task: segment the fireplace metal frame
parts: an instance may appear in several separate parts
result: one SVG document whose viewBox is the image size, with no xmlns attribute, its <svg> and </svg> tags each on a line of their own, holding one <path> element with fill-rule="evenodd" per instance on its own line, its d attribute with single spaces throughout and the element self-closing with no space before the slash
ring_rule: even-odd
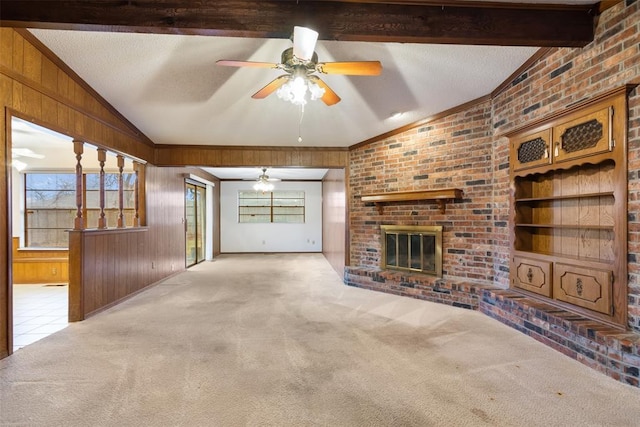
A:
<svg viewBox="0 0 640 427">
<path fill-rule="evenodd" d="M 388 269 L 416 272 L 435 276 L 442 277 L 442 226 L 418 226 L 396 225 L 381 225 L 381 244 L 382 250 L 381 269 Z M 424 253 L 423 236 L 435 236 L 435 269 L 430 270 L 411 268 L 411 262 L 408 262 L 409 267 L 404 267 L 387 264 L 387 234 L 394 234 L 398 235 L 403 234 L 407 234 L 407 256 L 410 261 L 411 257 L 411 240 L 410 236 L 420 236 L 420 260 L 424 260 Z M 399 238 L 396 238 L 396 258 L 398 252 Z"/>
</svg>

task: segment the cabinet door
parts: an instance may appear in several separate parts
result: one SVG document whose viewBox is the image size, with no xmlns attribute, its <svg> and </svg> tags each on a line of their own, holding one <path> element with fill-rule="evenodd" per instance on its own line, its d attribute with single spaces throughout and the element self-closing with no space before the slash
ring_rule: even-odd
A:
<svg viewBox="0 0 640 427">
<path fill-rule="evenodd" d="M 580 267 L 559 263 L 555 264 L 553 291 L 555 299 L 567 302 L 602 313 L 611 314 L 612 271 L 608 270 Z"/>
<path fill-rule="evenodd" d="M 550 297 L 552 288 L 551 263 L 546 261 L 525 258 L 514 256 L 515 277 L 513 279 L 515 286 L 544 296 Z"/>
<path fill-rule="evenodd" d="M 600 153 L 611 151 L 613 147 L 612 130 L 611 123 L 613 111 L 612 107 L 608 107 L 597 111 L 596 112 L 562 124 L 553 128 L 553 155 L 554 161 L 559 162 Z"/>
<path fill-rule="evenodd" d="M 520 170 L 533 167 L 550 164 L 552 159 L 550 154 L 551 144 L 551 129 L 547 129 L 542 131 L 530 134 L 513 139 L 512 144 L 511 156 L 514 170 Z"/>
</svg>

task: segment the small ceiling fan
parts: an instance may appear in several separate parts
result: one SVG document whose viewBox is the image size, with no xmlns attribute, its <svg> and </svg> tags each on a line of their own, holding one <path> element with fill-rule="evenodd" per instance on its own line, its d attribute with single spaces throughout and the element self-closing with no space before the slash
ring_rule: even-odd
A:
<svg viewBox="0 0 640 427">
<path fill-rule="evenodd" d="M 271 182 L 277 181 L 281 181 L 278 179 L 270 178 L 266 173 L 267 168 L 262 167 L 262 173 L 257 179 L 253 187 L 255 191 L 260 191 L 264 192 L 273 190 L 274 186 Z"/>
<path fill-rule="evenodd" d="M 367 75 L 380 75 L 382 68 L 381 62 L 377 61 L 327 62 L 319 63 L 317 55 L 314 51 L 318 36 L 317 32 L 309 28 L 296 26 L 293 35 L 293 47 L 285 50 L 281 56 L 281 63 L 275 63 L 229 60 L 217 60 L 217 65 L 237 67 L 250 67 L 280 69 L 288 73 L 278 77 L 251 96 L 255 99 L 263 99 L 289 83 L 288 92 L 282 96 L 281 91 L 277 94 L 295 104 L 304 105 L 305 101 L 299 97 L 305 95 L 307 88 L 311 93 L 311 99 L 321 99 L 328 106 L 338 103 L 341 99 L 329 86 L 314 73 L 369 76 Z M 304 90 L 296 99 L 295 84 L 304 86 Z M 304 85 L 305 82 L 310 84 Z"/>
</svg>

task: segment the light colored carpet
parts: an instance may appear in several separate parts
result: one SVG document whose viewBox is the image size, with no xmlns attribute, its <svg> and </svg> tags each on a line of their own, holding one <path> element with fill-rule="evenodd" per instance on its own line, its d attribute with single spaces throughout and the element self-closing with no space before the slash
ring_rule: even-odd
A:
<svg viewBox="0 0 640 427">
<path fill-rule="evenodd" d="M 640 390 L 612 380 L 479 313 L 421 301 L 344 286 L 321 254 L 277 254 L 225 256 L 190 269 L 111 309 L 24 348 L 0 362 L 0 425 L 49 426 L 315 426 L 605 426 L 640 426 Z"/>
</svg>

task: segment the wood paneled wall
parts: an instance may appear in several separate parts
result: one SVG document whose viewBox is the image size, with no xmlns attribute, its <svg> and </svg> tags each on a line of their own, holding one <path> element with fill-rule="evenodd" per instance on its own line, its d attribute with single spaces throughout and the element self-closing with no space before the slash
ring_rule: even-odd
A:
<svg viewBox="0 0 640 427">
<path fill-rule="evenodd" d="M 297 167 L 342 168 L 347 167 L 349 160 L 349 152 L 347 148 L 282 147 L 226 146 L 193 146 L 161 145 L 156 148 L 155 166 L 177 166 L 188 165 L 230 167 L 247 167 L 252 166 L 285 167 L 290 166 Z"/>
<path fill-rule="evenodd" d="M 55 283 L 68 283 L 69 278 L 68 273 L 69 268 L 68 263 L 68 249 L 19 249 L 19 237 L 13 237 L 12 251 L 13 259 L 13 284 Z"/>
<path fill-rule="evenodd" d="M 128 229 L 98 230 L 86 230 L 70 231 L 69 241 L 70 251 L 70 270 L 71 276 L 69 286 L 70 303 L 69 308 L 69 321 L 84 320 L 87 316 L 113 305 L 124 298 L 144 288 L 149 283 L 149 268 L 143 267 L 149 263 L 150 249 L 146 242 L 147 228 L 130 228 Z"/>
<path fill-rule="evenodd" d="M 175 273 L 185 269 L 184 175 L 198 175 L 214 184 L 219 190 L 219 183 L 215 177 L 192 168 L 161 168 L 146 165 L 146 213 L 147 227 L 119 229 L 71 231 L 70 236 L 70 298 L 69 315 L 71 321 L 79 321 L 114 304 Z M 219 241 L 219 227 L 214 227 L 214 241 Z M 219 217 L 219 210 L 214 203 L 214 217 Z M 214 247 L 214 254 L 219 254 L 219 248 Z"/>
<path fill-rule="evenodd" d="M 344 267 L 347 262 L 346 257 L 347 239 L 348 235 L 347 226 L 347 181 L 345 169 L 330 169 L 323 180 L 323 223 L 322 227 L 323 239 L 323 253 L 325 257 L 340 276 L 342 279 L 344 276 Z"/>
<path fill-rule="evenodd" d="M 11 256 L 10 189 L 11 175 L 7 167 L 10 163 L 10 118 L 14 115 L 86 142 L 147 161 L 153 160 L 154 147 L 144 136 L 87 86 L 70 70 L 52 55 L 34 38 L 26 31 L 0 27 L 0 103 L 2 110 L 0 121 L 0 352 L 0 358 L 7 356 L 12 345 L 11 316 Z"/>
</svg>

